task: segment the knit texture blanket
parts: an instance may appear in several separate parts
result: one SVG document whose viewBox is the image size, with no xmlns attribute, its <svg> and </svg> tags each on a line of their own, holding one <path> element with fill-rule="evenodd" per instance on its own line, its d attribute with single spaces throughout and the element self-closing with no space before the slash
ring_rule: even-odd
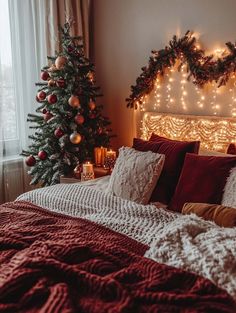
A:
<svg viewBox="0 0 236 313">
<path fill-rule="evenodd" d="M 158 210 L 154 205 L 143 205 L 127 200 L 107 194 L 101 191 L 101 180 L 97 180 L 100 184 L 94 186 L 90 186 L 90 182 L 81 184 L 61 184 L 34 190 L 21 195 L 17 200 L 29 201 L 35 204 L 51 211 L 69 215 L 71 216 L 85 218 L 107 227 L 113 230 L 124 234 L 136 240 L 149 245 L 155 240 L 158 230 L 163 228 L 168 223 L 174 220 L 179 215 L 163 209 Z"/>
<path fill-rule="evenodd" d="M 152 243 L 150 249 L 146 252 L 145 256 L 159 262 L 163 263 L 197 273 L 209 279 L 217 285 L 225 289 L 236 301 L 236 227 L 232 228 L 223 228 L 202 219 L 193 214 L 191 215 L 182 215 L 174 221 L 169 223 L 165 228 L 159 230 L 158 235 L 158 239 Z"/>
<path fill-rule="evenodd" d="M 236 312 L 236 305 L 228 294 L 214 285 L 208 280 L 193 274 L 146 259 L 142 255 L 148 247 L 128 237 L 83 219 L 68 217 L 47 211 L 29 203 L 21 201 L 13 203 L 5 204 L 0 207 L 0 312 L 44 312 L 57 313 L 78 312 L 82 313 L 125 312 L 172 312 Z"/>
<path fill-rule="evenodd" d="M 84 184 L 73 184 L 71 185 L 59 185 L 35 190 L 22 195 L 18 199 L 30 201 L 52 211 L 88 219 L 118 232 L 126 235 L 142 243 L 150 246 L 150 251 L 147 251 L 145 256 L 159 262 L 194 272 L 204 277 L 209 279 L 220 287 L 226 290 L 236 301 L 236 228 L 229 229 L 220 227 L 210 222 L 204 221 L 196 216 L 185 216 L 162 209 L 158 209 L 152 205 L 142 205 L 116 197 L 105 194 L 102 190 L 101 185 L 89 187 Z"/>
</svg>

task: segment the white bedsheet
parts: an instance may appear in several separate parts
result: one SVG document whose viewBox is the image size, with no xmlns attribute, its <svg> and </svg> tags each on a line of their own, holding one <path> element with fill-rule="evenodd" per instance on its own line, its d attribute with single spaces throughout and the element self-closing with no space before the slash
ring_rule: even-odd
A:
<svg viewBox="0 0 236 313">
<path fill-rule="evenodd" d="M 109 177 L 105 177 L 97 180 L 82 183 L 70 184 L 62 184 L 31 191 L 20 196 L 17 200 L 23 200 L 30 201 L 49 210 L 73 216 L 85 218 L 129 236 L 132 238 L 149 245 L 150 249 L 146 252 L 145 256 L 158 262 L 163 263 L 194 272 L 210 280 L 220 287 L 226 290 L 236 301 L 236 228 L 222 228 L 210 222 L 205 221 L 194 215 L 186 216 L 168 211 L 164 209 L 158 209 L 153 205 L 141 205 L 133 202 L 109 195 L 104 192 L 108 183 Z"/>
</svg>

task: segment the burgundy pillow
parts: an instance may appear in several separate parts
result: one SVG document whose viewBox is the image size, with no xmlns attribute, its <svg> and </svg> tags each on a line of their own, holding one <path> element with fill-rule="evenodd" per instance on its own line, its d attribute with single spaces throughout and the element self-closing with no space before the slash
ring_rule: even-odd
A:
<svg viewBox="0 0 236 313">
<path fill-rule="evenodd" d="M 176 188 L 175 193 L 168 208 L 171 210 L 181 212 L 183 205 L 187 202 L 202 203 L 217 204 L 221 203 L 224 188 L 231 168 L 236 166 L 236 157 L 207 156 L 196 155 L 192 154 L 187 154 L 185 158 L 184 164 L 177 187 Z"/>
<path fill-rule="evenodd" d="M 153 192 L 150 201 L 155 202 L 160 202 L 168 205 L 174 193 L 181 172 L 185 157 L 186 153 L 198 153 L 200 142 L 184 142 L 172 140 L 162 137 L 156 135 L 152 135 L 150 141 L 145 141 L 141 139 L 133 138 L 133 148 L 140 151 L 150 151 L 166 155 L 165 156 L 165 161 L 163 169 L 161 175 Z"/>
</svg>

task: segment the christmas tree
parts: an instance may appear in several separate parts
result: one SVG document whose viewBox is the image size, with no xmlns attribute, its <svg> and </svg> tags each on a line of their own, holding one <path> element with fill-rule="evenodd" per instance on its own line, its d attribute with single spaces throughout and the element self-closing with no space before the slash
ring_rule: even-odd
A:
<svg viewBox="0 0 236 313">
<path fill-rule="evenodd" d="M 41 76 L 42 82 L 36 84 L 39 88 L 36 98 L 39 105 L 36 111 L 39 114 L 28 114 L 28 121 L 34 124 L 30 128 L 35 129 L 35 134 L 28 136 L 31 142 L 27 151 L 23 150 L 22 155 L 27 156 L 26 160 L 26 164 L 32 168 L 28 171 L 32 178 L 31 184 L 36 184 L 40 182 L 43 186 L 53 185 L 59 182 L 59 178 L 61 174 L 65 175 L 72 171 L 77 164 L 87 160 L 92 160 L 95 146 L 109 146 L 111 136 L 110 121 L 101 114 L 102 106 L 96 104 L 96 98 L 102 96 L 99 91 L 100 88 L 95 85 L 94 74 L 94 66 L 89 59 L 85 57 L 83 45 L 81 37 L 74 37 L 70 36 L 70 24 L 66 23 L 60 30 L 61 36 L 61 53 L 56 53 L 56 57 L 48 57 L 49 65 L 44 67 L 41 72 Z"/>
</svg>

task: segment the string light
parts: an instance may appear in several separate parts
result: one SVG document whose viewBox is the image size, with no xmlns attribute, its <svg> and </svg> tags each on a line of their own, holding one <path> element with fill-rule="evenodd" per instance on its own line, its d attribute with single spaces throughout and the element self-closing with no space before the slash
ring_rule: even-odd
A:
<svg viewBox="0 0 236 313">
<path fill-rule="evenodd" d="M 186 88 L 187 78 L 186 80 L 187 75 L 186 70 L 186 66 L 184 65 L 182 65 L 181 70 L 181 97 L 180 101 L 181 99 L 181 104 L 184 111 L 188 110 L 187 109 L 186 103 L 186 99 L 187 93 Z"/>
<path fill-rule="evenodd" d="M 154 99 L 155 97 L 154 106 L 154 110 L 158 109 L 160 108 L 161 100 L 161 89 L 160 78 L 157 78 L 155 82 L 154 93 Z"/>
<path fill-rule="evenodd" d="M 236 120 L 231 118 L 213 117 L 206 117 L 182 115 L 172 115 L 164 113 L 150 112 L 146 112 L 143 117 L 143 121 L 141 129 L 141 137 L 147 140 L 153 132 L 172 139 L 183 140 L 201 140 L 201 147 L 210 150 L 214 150 L 224 152 L 226 152 L 230 143 L 236 143 Z"/>
<path fill-rule="evenodd" d="M 231 100 L 232 98 L 232 103 L 230 104 L 231 110 L 231 115 L 234 117 L 236 117 L 236 98 L 235 91 L 236 83 L 236 79 L 235 81 L 236 76 L 234 73 L 231 78 L 234 80 L 233 85 L 233 87 L 228 90 L 232 93 Z"/>
<path fill-rule="evenodd" d="M 210 102 L 213 113 L 213 115 L 217 115 L 218 114 L 221 107 L 220 106 L 217 102 L 217 94 L 219 93 L 219 89 L 217 85 L 217 83 L 213 82 L 212 83 L 212 94 L 213 94 L 211 102 Z"/>
<path fill-rule="evenodd" d="M 142 112 L 145 112 L 146 111 L 146 107 L 148 95 L 145 95 L 140 98 L 140 102 L 138 101 L 136 101 L 136 107 L 140 109 L 139 110 Z"/>
<path fill-rule="evenodd" d="M 174 103 L 174 98 L 171 96 L 172 84 L 174 80 L 171 76 L 171 74 L 174 70 L 169 68 L 168 67 L 170 74 L 166 73 L 167 80 L 166 93 L 166 103 L 167 101 L 166 107 L 169 108 L 170 108 L 170 105 Z"/>
<path fill-rule="evenodd" d="M 199 87 L 196 86 L 195 89 L 198 96 L 198 99 L 197 104 L 200 109 L 203 109 L 204 107 L 205 97 L 201 91 Z"/>
</svg>

